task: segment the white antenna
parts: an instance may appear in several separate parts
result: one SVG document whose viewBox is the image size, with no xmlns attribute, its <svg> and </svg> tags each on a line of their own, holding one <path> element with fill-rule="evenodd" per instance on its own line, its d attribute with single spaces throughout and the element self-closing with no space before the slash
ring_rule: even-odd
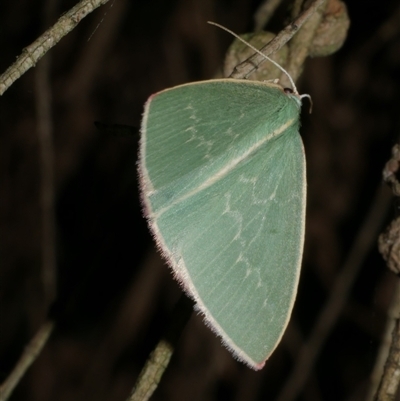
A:
<svg viewBox="0 0 400 401">
<path fill-rule="evenodd" d="M 265 55 L 259 50 L 249 43 L 233 32 L 225 27 L 219 24 L 214 22 L 208 21 L 209 24 L 216 26 L 223 30 L 224 30 L 229 33 L 256 52 L 269 61 L 282 71 L 288 78 L 292 86 L 294 94 L 295 94 L 300 97 L 300 99 L 307 97 L 311 100 L 311 99 L 310 95 L 306 94 L 302 95 L 299 95 L 297 88 L 292 78 L 288 72 L 281 66 L 276 62 L 269 57 Z"/>
</svg>

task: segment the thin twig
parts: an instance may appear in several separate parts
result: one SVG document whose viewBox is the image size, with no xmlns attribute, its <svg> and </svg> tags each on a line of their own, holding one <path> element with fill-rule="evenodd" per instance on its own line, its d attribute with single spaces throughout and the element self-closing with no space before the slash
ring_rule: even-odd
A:
<svg viewBox="0 0 400 401">
<path fill-rule="evenodd" d="M 287 43 L 304 24 L 326 0 L 314 0 L 314 2 L 294 21 L 287 26 L 267 45 L 263 47 L 260 51 L 267 56 L 277 51 Z M 241 79 L 246 78 L 260 66 L 265 60 L 260 54 L 255 54 L 237 66 L 233 71 L 230 77 L 232 78 Z"/>
<path fill-rule="evenodd" d="M 308 339 L 301 348 L 293 370 L 280 394 L 277 399 L 279 401 L 292 401 L 298 396 L 311 373 L 313 369 L 320 351 L 325 343 L 330 332 L 337 320 L 348 298 L 350 291 L 365 258 L 367 253 L 376 240 L 379 231 L 386 215 L 392 199 L 391 195 L 384 186 L 379 188 L 367 216 L 356 238 L 352 248 L 341 270 L 336 279 L 328 300 L 323 308 L 315 325 Z"/>
<path fill-rule="evenodd" d="M 0 77 L 0 95 L 3 95 L 6 90 L 29 69 L 35 66 L 40 59 L 67 34 L 75 28 L 78 23 L 95 9 L 109 1 L 110 0 L 83 0 L 75 6 L 61 17 L 51 28 L 46 31 L 36 40 L 24 49 L 21 55 L 17 58 L 16 62 L 9 67 Z"/>
<path fill-rule="evenodd" d="M 54 324 L 52 321 L 48 321 L 44 323 L 35 336 L 28 345 L 13 370 L 0 387 L 0 401 L 6 401 L 27 370 L 36 359 L 47 341 L 54 328 Z"/>
<path fill-rule="evenodd" d="M 164 340 L 161 340 L 149 357 L 138 379 L 138 382 L 133 392 L 127 401 L 148 401 L 157 388 L 163 374 L 168 365 L 173 353 L 174 348 L 171 344 Z"/>
</svg>

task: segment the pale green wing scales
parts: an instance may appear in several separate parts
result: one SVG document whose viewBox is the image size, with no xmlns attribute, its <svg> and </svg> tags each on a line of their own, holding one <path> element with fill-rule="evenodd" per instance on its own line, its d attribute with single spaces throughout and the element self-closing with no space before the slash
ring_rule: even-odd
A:
<svg viewBox="0 0 400 401">
<path fill-rule="evenodd" d="M 145 212 L 156 241 L 176 276 L 204 316 L 206 321 L 221 338 L 224 344 L 241 360 L 256 369 L 260 369 L 279 342 L 288 323 L 297 290 L 304 238 L 306 183 L 303 145 L 298 132 L 300 101 L 297 95 L 286 93 L 280 85 L 251 81 L 225 79 L 199 82 L 171 88 L 153 95 L 146 104 L 142 123 L 139 167 Z"/>
</svg>

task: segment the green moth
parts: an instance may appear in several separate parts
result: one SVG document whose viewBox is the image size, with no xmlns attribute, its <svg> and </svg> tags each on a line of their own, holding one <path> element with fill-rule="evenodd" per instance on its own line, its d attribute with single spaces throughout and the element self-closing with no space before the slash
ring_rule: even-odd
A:
<svg viewBox="0 0 400 401">
<path fill-rule="evenodd" d="M 238 359 L 255 369 L 260 369 L 278 344 L 288 323 L 297 291 L 304 239 L 306 191 L 305 162 L 303 146 L 299 133 L 299 116 L 302 96 L 275 83 L 230 79 L 216 79 L 177 86 L 152 95 L 146 103 L 141 128 L 139 164 L 140 183 L 145 215 L 158 247 L 172 269 L 175 277 L 196 303 L 206 322 Z"/>
</svg>

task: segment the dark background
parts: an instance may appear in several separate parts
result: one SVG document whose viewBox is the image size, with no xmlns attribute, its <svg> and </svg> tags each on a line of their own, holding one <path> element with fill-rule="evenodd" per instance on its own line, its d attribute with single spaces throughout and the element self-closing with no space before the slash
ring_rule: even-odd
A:
<svg viewBox="0 0 400 401">
<path fill-rule="evenodd" d="M 137 187 L 136 166 L 138 137 L 113 136 L 95 130 L 94 121 L 126 124 L 139 127 L 144 102 L 153 92 L 184 82 L 212 78 L 222 64 L 225 50 L 232 40 L 227 34 L 206 24 L 207 19 L 218 22 L 238 33 L 252 30 L 254 13 L 261 1 L 252 0 L 115 0 L 95 11 L 47 55 L 51 64 L 51 99 L 54 151 L 57 281 L 59 323 L 46 348 L 18 386 L 11 400 L 110 401 L 125 400 L 182 291 L 156 252 L 141 212 Z M 292 318 L 284 339 L 263 370 L 255 372 L 235 361 L 195 313 L 187 326 L 154 400 L 273 400 L 284 390 L 301 346 L 313 330 L 343 268 L 352 268 L 356 262 L 346 262 L 361 231 L 375 238 L 365 251 L 354 251 L 362 262 L 338 318 L 319 354 L 310 378 L 295 400 L 365 400 L 397 277 L 388 271 L 377 250 L 375 224 L 382 230 L 396 212 L 388 195 L 385 202 L 376 203 L 375 193 L 385 191 L 380 174 L 400 131 L 399 67 L 400 63 L 400 4 L 393 0 L 371 1 L 347 0 L 351 24 L 345 46 L 333 56 L 308 60 L 298 85 L 301 93 L 311 93 L 315 105 L 311 117 L 303 107 L 302 131 L 307 158 L 308 200 L 305 252 L 299 291 Z M 38 133 L 36 67 L 24 75 L 0 99 L 0 381 L 5 379 L 26 345 L 45 320 L 48 312 L 48 294 L 42 281 L 41 252 L 42 231 L 40 194 L 41 172 Z M 1 0 L 0 5 L 0 71 L 4 71 L 28 44 L 38 37 L 57 17 L 75 4 L 75 0 L 58 0 L 50 23 L 44 24 L 44 2 L 35 0 Z M 271 25 L 278 30 L 285 20 L 285 3 Z M 366 220 L 372 209 L 379 217 Z"/>
</svg>

